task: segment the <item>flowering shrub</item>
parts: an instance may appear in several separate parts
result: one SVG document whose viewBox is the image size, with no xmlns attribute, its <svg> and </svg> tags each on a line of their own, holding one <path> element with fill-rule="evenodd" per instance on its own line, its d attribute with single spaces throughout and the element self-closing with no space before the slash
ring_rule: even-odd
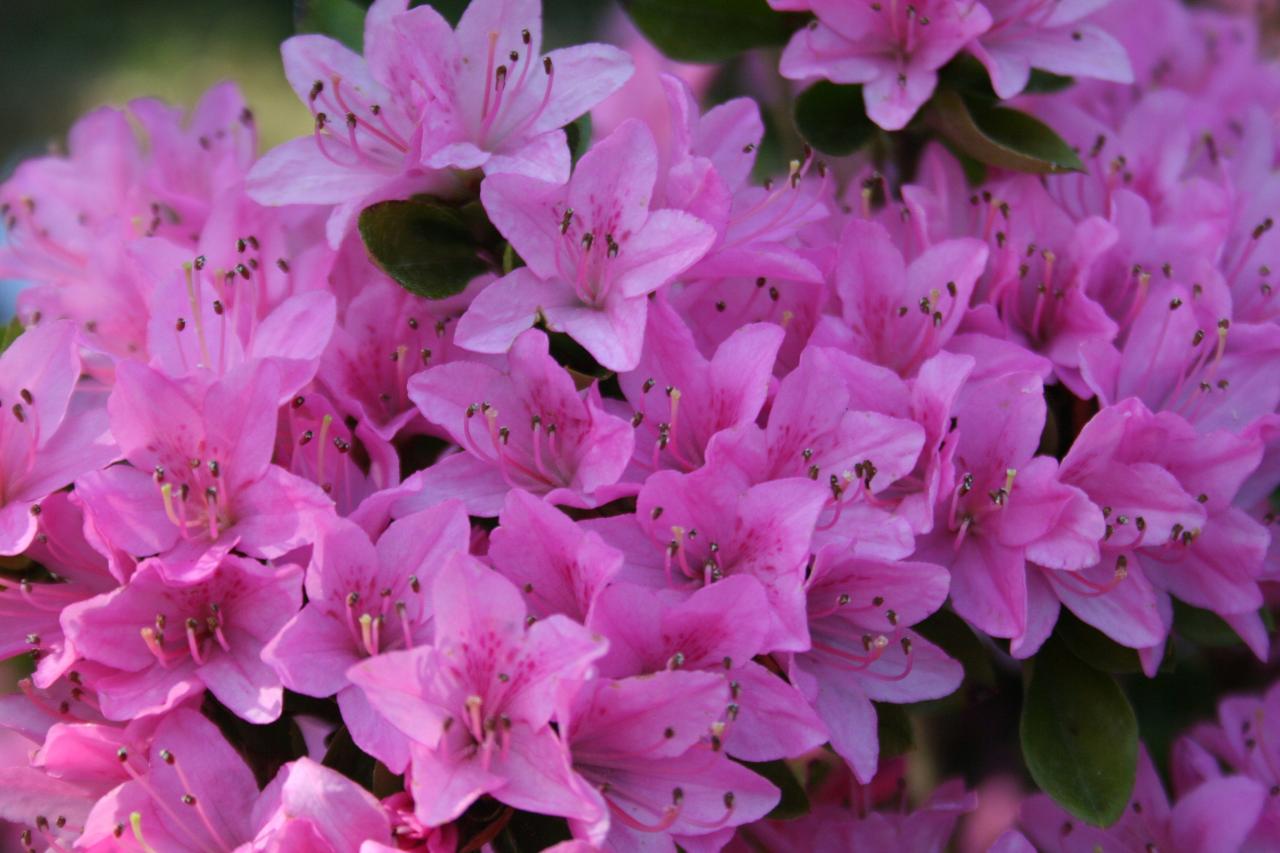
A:
<svg viewBox="0 0 1280 853">
<path fill-rule="evenodd" d="M 284 70 L 315 130 L 258 156 L 253 113 L 230 83 L 212 89 L 189 115 L 151 99 L 93 112 L 72 127 L 65 152 L 23 162 L 0 189 L 0 273 L 30 282 L 0 361 L 0 647 L 31 665 L 18 693 L 0 698 L 0 813 L 29 849 L 114 851 L 945 850 L 963 817 L 962 849 L 1226 851 L 1280 848 L 1280 687 L 1264 689 L 1272 621 L 1266 606 L 1280 563 L 1273 526 L 1280 478 L 1280 237 L 1280 67 L 1264 59 L 1258 9 L 1146 0 L 636 0 L 624 4 L 645 40 L 544 50 L 540 0 L 474 0 L 456 20 L 407 0 L 375 0 L 358 29 L 296 35 L 283 45 Z M 987 771 L 1025 771 L 1005 811 Z M 733 82 L 769 95 L 700 106 Z M 351 21 L 359 8 L 331 0 L 327 22 Z M 724 61 L 717 85 L 687 61 Z"/>
</svg>

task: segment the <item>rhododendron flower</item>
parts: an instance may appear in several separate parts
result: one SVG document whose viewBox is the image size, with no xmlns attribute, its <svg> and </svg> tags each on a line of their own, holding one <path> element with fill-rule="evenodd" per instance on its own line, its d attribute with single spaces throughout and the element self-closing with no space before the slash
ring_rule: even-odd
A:
<svg viewBox="0 0 1280 853">
<path fill-rule="evenodd" d="M 978 36 L 970 49 L 983 63 L 990 74 L 993 88 L 1001 98 L 1011 98 L 1026 88 L 1032 67 L 1062 75 L 1087 77 L 1121 83 L 1132 83 L 1133 76 L 1128 57 L 1122 45 L 1104 29 L 1088 21 L 1087 17 L 1106 4 L 1109 0 L 1062 0 L 1048 4 L 1033 0 L 983 0 L 992 18 L 990 29 Z"/>
<path fill-rule="evenodd" d="M 65 609 L 63 626 L 79 654 L 116 671 L 94 682 L 104 714 L 111 719 L 126 720 L 139 715 L 167 710 L 209 689 L 226 706 L 250 722 L 265 723 L 278 718 L 283 703 L 280 677 L 260 659 L 264 646 L 300 607 L 300 572 L 294 565 L 272 570 L 245 559 L 227 555 L 210 578 L 193 585 L 177 585 L 167 580 L 159 561 L 144 561 L 128 585 Z"/>
<path fill-rule="evenodd" d="M 136 467 L 113 467 L 80 478 L 77 490 L 89 515 L 111 545 L 137 556 L 167 554 L 163 569 L 170 577 L 194 580 L 206 577 L 216 565 L 218 556 L 236 548 L 254 557 L 276 558 L 314 538 L 315 519 L 329 504 L 320 488 L 271 464 L 276 422 L 274 406 L 279 397 L 279 377 L 269 364 L 249 362 L 213 383 L 197 377 L 181 383 L 135 362 L 121 363 L 117 383 L 108 402 L 114 433 L 126 458 Z"/>
<path fill-rule="evenodd" d="M 20 554 L 36 536 L 41 499 L 85 473 L 95 471 L 120 455 L 108 431 L 101 394 L 75 391 L 80 369 L 75 328 L 68 322 L 48 322 L 26 333 L 0 356 L 0 404 L 5 408 L 0 419 L 0 555 Z"/>
<path fill-rule="evenodd" d="M 307 604 L 286 623 L 263 651 L 263 660 L 276 670 L 287 688 L 307 695 L 323 697 L 335 694 L 353 740 L 400 772 L 408 762 L 407 742 L 392 731 L 345 676 L 348 669 L 362 659 L 393 650 L 408 650 L 428 639 L 433 607 L 428 598 L 431 583 L 446 558 L 456 551 L 466 551 L 470 537 L 468 521 L 457 501 L 405 516 L 388 527 L 374 544 L 358 526 L 345 520 L 333 520 L 316 541 L 306 578 Z"/>
<path fill-rule="evenodd" d="M 65 151 L 22 162 L 0 186 L 0 275 L 20 280 L 19 323 L 0 327 L 0 646 L 12 678 L 0 687 L 0 847 L 24 850 L 429 853 L 540 849 L 569 853 L 806 851 L 1269 850 L 1280 846 L 1280 691 L 1269 670 L 1280 567 L 1280 131 L 1280 64 L 1255 0 L 753 0 L 749 3 L 625 3 L 606 21 L 581 9 L 543 21 L 541 0 L 337 2 L 301 15 L 310 31 L 283 44 L 284 76 L 311 115 L 312 132 L 257 157 L 255 121 L 233 83 L 214 86 L 190 113 L 149 98 L 93 111 L 71 129 Z M 620 45 L 561 45 L 599 23 Z"/>
<path fill-rule="evenodd" d="M 412 790 L 418 817 L 431 827 L 454 819 L 483 793 L 515 807 L 587 820 L 599 819 L 599 807 L 569 774 L 564 746 L 548 725 L 557 691 L 585 677 L 592 661 L 606 652 L 605 642 L 563 616 L 550 616 L 525 627 L 525 607 L 514 585 L 465 554 L 457 554 L 439 572 L 432 587 L 433 600 L 452 604 L 435 612 L 433 642 L 429 646 L 377 656 L 352 667 L 347 676 L 366 693 L 370 705 L 410 738 Z"/>
<path fill-rule="evenodd" d="M 631 74 L 631 63 L 621 51 L 607 45 L 583 45 L 540 55 L 541 13 L 539 0 L 478 0 L 470 5 L 455 30 L 430 6 L 407 10 L 407 0 L 378 0 L 366 16 L 364 58 L 332 39 L 316 35 L 295 36 L 282 46 L 286 75 L 295 91 L 314 116 L 315 134 L 283 144 L 266 155 L 249 176 L 250 193 L 260 202 L 270 204 L 335 204 L 329 223 L 329 242 L 336 246 L 359 210 L 371 202 L 423 190 L 454 188 L 457 178 L 440 170 L 484 168 L 486 172 L 514 172 L 562 182 L 569 172 L 569 151 L 562 128 L 621 86 Z"/>
<path fill-rule="evenodd" d="M 427 420 L 442 427 L 463 451 L 446 457 L 417 477 L 414 505 L 426 505 L 455 495 L 467 502 L 469 511 L 481 515 L 497 515 L 506 491 L 516 487 L 575 505 L 591 505 L 630 490 L 614 489 L 632 454 L 635 437 L 630 423 L 605 413 L 596 387 L 580 394 L 569 374 L 549 355 L 549 342 L 545 334 L 532 329 L 521 334 L 511 346 L 505 371 L 475 361 L 457 362 L 429 369 L 410 380 L 409 395 Z"/>
<path fill-rule="evenodd" d="M 839 0 L 811 0 L 807 5 L 817 16 L 817 22 L 796 32 L 783 55 L 779 71 L 786 77 L 797 81 L 820 76 L 838 83 L 863 83 L 867 116 L 887 131 L 904 128 L 935 90 L 938 69 L 992 24 L 992 16 L 981 2 L 958 3 L 953 0 L 921 0 L 915 3 L 868 3 Z"/>
<path fill-rule="evenodd" d="M 649 210 L 657 170 L 657 153 L 651 132 L 636 120 L 624 124 L 584 155 L 568 184 L 556 184 L 516 175 L 492 175 L 481 187 L 482 200 L 494 223 L 528 265 L 514 271 L 482 291 L 459 323 L 456 340 L 461 346 L 480 352 L 505 352 L 518 333 L 540 319 L 552 330 L 565 332 L 585 347 L 605 368 L 630 371 L 641 357 L 648 295 L 683 272 L 703 256 L 716 236 L 710 226 L 695 217 L 678 210 Z"/>
<path fill-rule="evenodd" d="M 831 732 L 832 747 L 851 764 L 860 782 L 869 784 L 877 767 L 878 747 L 873 701 L 902 703 L 946 696 L 957 688 L 964 675 L 959 664 L 908 628 L 942 605 L 947 593 L 948 575 L 942 567 L 925 563 L 879 561 L 837 556 L 831 547 L 821 551 L 806 584 L 811 649 L 793 657 L 792 677 L 809 697 Z"/>
<path fill-rule="evenodd" d="M 711 672 L 665 672 L 615 681 L 598 680 L 579 692 L 571 706 L 560 713 L 575 769 L 605 803 L 607 818 L 593 826 L 577 820 L 571 824 L 577 834 L 599 841 L 603 823 L 608 829 L 607 847 L 627 849 L 661 843 L 660 838 L 688 845 L 687 837 L 703 836 L 760 818 L 776 804 L 779 794 L 767 781 L 720 754 L 711 734 L 729 702 L 730 690 L 724 679 Z"/>
</svg>

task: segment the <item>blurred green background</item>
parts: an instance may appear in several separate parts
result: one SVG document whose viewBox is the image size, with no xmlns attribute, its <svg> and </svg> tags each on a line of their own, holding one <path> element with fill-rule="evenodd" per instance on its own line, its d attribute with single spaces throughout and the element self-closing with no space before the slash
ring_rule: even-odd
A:
<svg viewBox="0 0 1280 853">
<path fill-rule="evenodd" d="M 154 95 L 189 107 L 209 85 L 229 77 L 239 81 L 258 117 L 264 149 L 286 139 L 309 131 L 311 118 L 284 81 L 278 50 L 279 43 L 293 33 L 294 0 L 31 0 L 1 0 L 0 5 L 0 100 L 5 114 L 0 126 L 0 177 L 7 175 L 22 158 L 41 153 L 60 142 L 75 117 L 100 104 L 121 104 L 134 97 Z M 608 0 L 544 0 L 548 47 L 556 47 L 597 33 L 613 4 Z M 447 16 L 455 16 L 466 3 L 442 0 L 436 4 Z"/>
</svg>

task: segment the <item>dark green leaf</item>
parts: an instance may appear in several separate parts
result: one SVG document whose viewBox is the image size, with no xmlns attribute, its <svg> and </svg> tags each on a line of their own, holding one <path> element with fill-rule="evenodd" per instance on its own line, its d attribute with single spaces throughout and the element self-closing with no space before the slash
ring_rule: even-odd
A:
<svg viewBox="0 0 1280 853">
<path fill-rule="evenodd" d="M 879 758 L 883 761 L 900 756 L 914 749 L 915 745 L 911 721 L 903 706 L 889 703 L 874 703 L 876 708 L 879 746 Z"/>
<path fill-rule="evenodd" d="M 1029 665 L 1030 680 L 1025 693 L 1020 729 L 1023 757 L 1035 783 L 1068 811 L 1091 825 L 1108 826 L 1120 817 L 1130 797 L 1136 774 L 1138 731 L 1135 715 L 1125 696 L 1113 678 L 1084 664 L 1056 637 L 1051 637 Z"/>
<path fill-rule="evenodd" d="M 580 118 L 565 127 L 566 136 L 571 154 L 572 161 L 575 165 L 591 144 L 593 132 L 593 126 L 590 113 L 584 113 Z"/>
<path fill-rule="evenodd" d="M 995 685 L 995 672 L 987 649 L 964 620 L 949 610 L 939 610 L 912 629 L 944 650 L 949 656 L 961 663 L 964 669 L 966 682 L 991 687 Z"/>
<path fill-rule="evenodd" d="M 792 33 L 807 21 L 807 16 L 774 12 L 764 0 L 623 0 L 623 5 L 638 28 L 668 57 L 685 62 L 720 62 L 750 48 L 785 45 Z"/>
<path fill-rule="evenodd" d="M 1075 151 L 1047 125 L 1030 115 L 1003 107 L 986 107 L 975 101 L 967 101 L 954 90 L 941 89 L 932 101 L 931 114 L 939 129 L 948 140 L 965 153 L 986 164 L 1014 171 L 1045 173 L 1081 170 L 1082 165 Z"/>
<path fill-rule="evenodd" d="M 345 726 L 340 726 L 329 738 L 325 755 L 322 761 L 323 765 L 340 773 L 366 788 L 370 788 L 373 783 L 376 761 L 358 748 Z"/>
<path fill-rule="evenodd" d="M 0 353 L 2 353 L 12 345 L 23 332 L 24 328 L 16 316 L 6 324 L 0 327 Z"/>
<path fill-rule="evenodd" d="M 872 139 L 877 131 L 877 126 L 866 117 L 861 86 L 846 86 L 820 81 L 800 94 L 795 103 L 795 117 L 797 128 L 808 143 L 819 151 L 832 156 L 845 156 L 853 153 Z"/>
<path fill-rule="evenodd" d="M 788 764 L 781 760 L 767 762 L 741 762 L 744 766 L 767 779 L 780 789 L 781 795 L 779 802 L 766 818 L 776 820 L 788 820 L 800 817 L 808 813 L 810 809 L 810 803 L 804 789 Z"/>
<path fill-rule="evenodd" d="M 1075 83 L 1074 78 L 1057 74 L 1039 69 L 1032 69 L 1029 81 L 1024 91 L 1028 93 L 1037 93 L 1046 94 L 1058 92 L 1070 87 Z"/>
<path fill-rule="evenodd" d="M 295 30 L 299 33 L 317 33 L 333 37 L 359 53 L 362 49 L 365 9 L 353 0 L 294 0 L 294 18 Z"/>
<path fill-rule="evenodd" d="M 1174 598 L 1174 629 L 1176 633 L 1198 645 L 1211 648 L 1235 646 L 1243 642 L 1239 636 L 1223 618 L 1208 610 L 1195 607 Z M 1274 631 L 1274 621 L 1269 611 L 1264 608 L 1259 612 L 1269 632 Z"/>
<path fill-rule="evenodd" d="M 370 257 L 386 273 L 411 292 L 432 299 L 441 299 L 461 292 L 473 278 L 489 269 L 487 223 L 466 207 L 458 207 L 427 197 L 416 197 L 410 200 L 380 202 L 364 210 L 359 217 L 359 230 Z"/>
<path fill-rule="evenodd" d="M 1137 673 L 1141 671 L 1141 664 L 1136 650 L 1122 646 L 1064 609 L 1059 618 L 1056 631 L 1071 651 L 1081 660 L 1093 668 L 1106 673 L 1119 674 Z"/>
</svg>

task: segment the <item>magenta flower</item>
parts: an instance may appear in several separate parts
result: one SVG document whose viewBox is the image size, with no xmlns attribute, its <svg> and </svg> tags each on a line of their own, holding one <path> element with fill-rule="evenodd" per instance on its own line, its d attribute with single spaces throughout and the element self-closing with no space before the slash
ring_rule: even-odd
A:
<svg viewBox="0 0 1280 853">
<path fill-rule="evenodd" d="M 738 98 L 715 107 L 701 115 L 690 88 L 674 76 L 664 75 L 661 80 L 669 107 L 670 139 L 659 174 L 657 196 L 664 205 L 686 211 L 713 226 L 718 236 L 711 250 L 688 272 L 689 277 L 719 278 L 736 276 L 773 277 L 817 284 L 823 274 L 805 254 L 797 238 L 804 227 L 829 217 L 833 200 L 825 165 L 817 164 L 820 181 L 807 181 L 817 162 L 810 151 L 803 161 L 792 161 L 786 179 L 774 187 L 772 179 L 762 188 L 748 182 L 765 132 L 759 106 L 750 98 Z"/>
<path fill-rule="evenodd" d="M 770 324 L 745 324 L 718 347 L 710 360 L 702 356 L 687 325 L 673 308 L 659 298 L 650 307 L 645 346 L 636 369 L 621 376 L 618 382 L 636 414 L 638 444 L 635 463 L 638 473 L 657 470 L 661 464 L 688 470 L 702 466 L 709 441 L 719 432 L 756 421 L 768 394 L 776 356 L 784 331 Z"/>
<path fill-rule="evenodd" d="M 490 535 L 488 557 L 497 571 L 519 587 L 532 616 L 540 619 L 558 613 L 584 624 L 588 623 L 597 601 L 622 567 L 623 554 L 605 543 L 597 533 L 584 529 L 551 505 L 523 491 L 511 490 L 499 517 L 499 526 Z"/>
<path fill-rule="evenodd" d="M 518 175 L 495 175 L 485 180 L 480 193 L 487 213 L 528 266 L 518 269 L 482 290 L 458 324 L 457 344 L 477 352 L 504 353 L 519 333 L 542 318 L 549 329 L 565 332 L 585 347 L 601 365 L 612 370 L 631 370 L 638 362 L 642 348 L 648 296 L 700 260 L 716 237 L 711 227 L 695 217 L 678 210 L 649 210 L 657 171 L 657 153 L 652 134 L 638 121 L 628 121 L 584 155 L 568 184 L 556 184 Z"/>
<path fill-rule="evenodd" d="M 821 551 L 806 584 L 811 649 L 793 656 L 791 674 L 796 684 L 807 694 L 831 733 L 832 747 L 850 763 L 860 783 L 870 784 L 878 765 L 876 714 L 872 701 L 906 703 L 944 697 L 959 687 L 964 675 L 961 665 L 908 628 L 940 607 L 947 597 L 948 574 L 941 566 L 914 562 L 890 562 L 841 556 L 836 548 Z"/>
<path fill-rule="evenodd" d="M 453 496 L 463 498 L 472 514 L 497 516 L 508 489 L 519 488 L 573 505 L 601 503 L 634 489 L 614 488 L 632 455 L 635 435 L 629 423 L 605 412 L 597 387 L 579 393 L 570 375 L 550 356 L 548 338 L 539 331 L 525 331 L 512 344 L 504 371 L 475 361 L 456 362 L 429 369 L 409 381 L 409 395 L 429 422 L 441 426 L 463 451 L 443 458 L 412 482 L 420 491 L 412 503 L 422 507 Z"/>
<path fill-rule="evenodd" d="M 754 484 L 739 470 L 728 463 L 709 464 L 688 475 L 662 470 L 648 478 L 638 497 L 635 521 L 640 530 L 626 537 L 626 528 L 613 528 L 627 538 L 606 536 L 606 540 L 623 549 L 629 559 L 625 578 L 656 588 L 666 587 L 691 591 L 740 574 L 764 588 L 768 611 L 764 648 L 772 650 L 800 650 L 807 646 L 803 585 L 814 529 L 826 495 L 824 487 L 805 478 L 795 477 Z"/>
<path fill-rule="evenodd" d="M 113 433 L 133 467 L 118 466 L 84 476 L 76 484 L 87 514 L 111 546 L 137 556 L 166 554 L 161 568 L 169 577 L 196 580 L 212 572 L 219 556 L 234 548 L 256 558 L 273 559 L 313 539 L 316 523 L 331 507 L 321 488 L 270 464 L 275 438 L 279 375 L 270 364 L 250 362 L 211 383 L 194 378 L 179 382 L 134 362 L 122 362 L 109 404 Z"/>
<path fill-rule="evenodd" d="M 955 333 L 967 311 L 971 295 L 988 259 L 988 248 L 977 240 L 962 238 L 936 243 L 908 264 L 883 227 L 875 223 L 852 220 L 840 237 L 836 282 L 851 353 L 890 368 L 905 376 L 911 376 L 923 362 L 943 348 Z"/>
<path fill-rule="evenodd" d="M 56 583 L 33 583 L 24 579 L 0 592 L 0 617 L 8 629 L 0 644 L 0 656 L 7 658 L 25 651 L 38 663 L 32 680 L 41 688 L 48 688 L 77 661 L 75 646 L 65 636 L 60 620 L 61 613 L 67 606 L 115 589 L 119 582 L 109 569 L 108 560 L 87 541 L 83 532 L 84 517 L 66 492 L 52 494 L 40 504 L 38 531 L 26 553 L 55 575 Z"/>
<path fill-rule="evenodd" d="M 1078 574 L 1044 573 L 1057 597 L 1080 617 L 1124 644 L 1138 648 L 1156 646 L 1143 659 L 1152 670 L 1158 665 L 1172 616 L 1168 595 L 1217 612 L 1237 626 L 1259 657 L 1265 657 L 1269 641 L 1255 614 L 1263 602 L 1259 586 L 1268 544 L 1266 529 L 1232 501 L 1262 456 L 1257 441 L 1220 430 L 1200 434 L 1182 418 L 1167 412 L 1152 414 L 1138 400 L 1130 399 L 1102 411 L 1087 423 L 1063 461 L 1059 478 L 1085 491 L 1107 518 L 1102 546 L 1105 557 L 1098 567 Z"/>
<path fill-rule="evenodd" d="M 812 0 L 808 5 L 817 16 L 816 23 L 797 32 L 782 55 L 780 73 L 793 81 L 822 77 L 837 83 L 862 83 L 868 117 L 887 131 L 904 128 L 935 90 L 938 69 L 992 25 L 991 15 L 980 2 L 958 3 L 953 0 L 921 0 L 915 3 Z"/>
<path fill-rule="evenodd" d="M 989 29 L 981 34 L 969 48 L 988 69 L 997 96 L 1010 99 L 1026 87 L 1032 67 L 1063 75 L 1090 78 L 1119 83 L 1133 83 L 1133 74 L 1124 46 L 1104 29 L 1087 21 L 1088 16 L 1107 4 L 1108 0 L 1057 0 L 1047 3 L 1036 0 L 983 0 L 993 19 Z"/>
<path fill-rule="evenodd" d="M 320 698 L 335 695 L 353 741 L 401 773 L 408 762 L 408 745 L 366 702 L 363 692 L 349 682 L 345 672 L 361 660 L 393 650 L 408 650 L 429 639 L 433 605 L 428 597 L 433 579 L 448 556 L 468 548 L 471 528 L 461 506 L 455 501 L 405 516 L 391 524 L 375 543 L 355 524 L 339 519 L 330 522 L 315 544 L 306 577 L 307 605 L 289 619 L 263 650 L 263 660 L 276 671 L 286 688 Z"/>
<path fill-rule="evenodd" d="M 208 690 L 232 711 L 250 722 L 267 723 L 279 717 L 282 705 L 282 687 L 278 675 L 260 659 L 264 646 L 301 606 L 300 571 L 295 565 L 272 570 L 248 559 L 225 556 L 211 577 L 192 585 L 177 585 L 167 580 L 159 561 L 144 562 L 129 583 L 115 591 L 67 607 L 63 615 L 63 627 L 80 655 L 115 671 L 94 681 L 103 712 L 110 719 L 122 720 L 168 710 Z"/>
<path fill-rule="evenodd" d="M 94 471 L 120 456 L 108 430 L 101 394 L 86 390 L 75 393 L 80 373 L 76 332 L 69 322 L 52 322 L 27 330 L 0 357 L 0 404 L 4 410 L 0 419 L 0 555 L 19 554 L 29 546 L 37 532 L 41 500 L 86 472 Z"/>
<path fill-rule="evenodd" d="M 464 354 L 455 345 L 452 318 L 387 279 L 373 280 L 351 300 L 325 354 L 320 379 L 331 391 L 335 402 L 379 438 L 390 442 L 399 432 L 421 431 L 419 413 L 407 394 L 408 380 L 424 369 L 460 359 Z"/>
<path fill-rule="evenodd" d="M 369 496 L 397 485 L 399 481 L 399 460 L 393 445 L 377 436 L 365 422 L 358 421 L 353 429 L 327 396 L 312 386 L 303 394 L 295 396 L 281 412 L 276 435 L 275 462 L 300 478 L 316 483 L 333 501 L 337 514 L 344 517 L 351 515 Z"/>
<path fill-rule="evenodd" d="M 363 849 L 362 844 L 388 843 L 392 839 L 390 822 L 382 804 L 369 792 L 343 775 L 308 758 L 303 757 L 283 767 L 254 803 L 251 821 L 258 830 L 251 849 L 305 850 L 320 853 L 335 853 Z"/>
<path fill-rule="evenodd" d="M 723 678 L 712 672 L 660 672 L 652 675 L 613 681 L 596 680 L 580 691 L 563 715 L 563 724 L 575 771 L 594 789 L 605 807 L 598 822 L 572 821 L 576 837 L 586 838 L 609 849 L 639 849 L 656 844 L 667 847 L 676 839 L 684 845 L 701 843 L 701 837 L 759 819 L 777 803 L 779 792 L 762 777 L 729 760 L 718 748 L 713 733 L 730 700 L 730 691 Z"/>
<path fill-rule="evenodd" d="M 387 653 L 351 667 L 347 676 L 364 690 L 372 707 L 410 738 L 412 790 L 418 817 L 430 827 L 453 820 L 483 793 L 514 807 L 590 821 L 599 819 L 598 805 L 570 774 L 564 745 L 548 726 L 558 689 L 570 689 L 605 651 L 607 644 L 563 616 L 553 615 L 526 626 L 526 609 L 514 585 L 466 554 L 456 554 L 440 571 L 432 587 L 433 601 L 451 604 L 435 611 L 433 644 L 410 651 Z"/>
<path fill-rule="evenodd" d="M 1082 491 L 1061 481 L 1054 459 L 1034 456 L 1046 414 L 1039 377 L 1024 373 L 1013 373 L 972 386 L 953 410 L 959 435 L 955 461 L 957 486 L 938 503 L 936 528 L 920 545 L 918 556 L 951 568 L 951 598 L 955 611 L 984 633 L 1014 639 L 1013 651 L 1022 654 L 1033 654 L 1052 627 L 1048 602 L 1028 575 L 1028 563 L 1053 571 L 1075 572 L 1097 564 L 1105 524 L 1103 514 Z"/>
<path fill-rule="evenodd" d="M 433 8 L 408 9 L 406 0 L 381 0 L 370 9 L 365 24 L 365 58 L 325 36 L 307 35 L 290 38 L 282 47 L 286 73 L 295 92 L 315 117 L 315 134 L 286 143 L 265 155 L 248 178 L 250 195 L 263 204 L 336 204 L 329 222 L 329 243 L 336 246 L 361 208 L 374 201 L 425 191 L 453 189 L 458 179 L 441 170 L 485 169 L 486 173 L 514 172 L 562 182 L 569 173 L 569 152 L 562 128 L 617 89 L 630 77 L 631 63 L 623 52 L 607 45 L 581 45 L 540 56 L 541 12 L 538 0 L 479 0 L 469 5 L 455 32 Z"/>
<path fill-rule="evenodd" d="M 670 669 L 713 671 L 728 682 L 732 704 L 726 709 L 724 726 L 715 730 L 727 754 L 748 761 L 768 761 L 801 754 L 822 744 L 828 738 L 825 726 L 796 687 L 752 659 L 765 650 L 764 639 L 769 617 L 768 604 L 761 586 L 750 577 L 730 577 L 685 596 L 624 582 L 614 583 L 604 591 L 589 627 L 601 632 L 609 641 L 609 653 L 598 662 L 601 675 L 617 678 L 655 673 Z"/>
</svg>

